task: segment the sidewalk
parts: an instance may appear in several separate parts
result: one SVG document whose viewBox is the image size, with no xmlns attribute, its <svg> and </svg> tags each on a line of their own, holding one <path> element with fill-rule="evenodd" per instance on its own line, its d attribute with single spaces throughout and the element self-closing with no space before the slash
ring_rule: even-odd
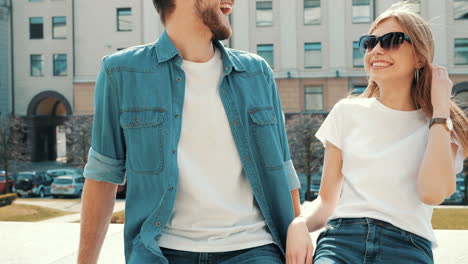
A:
<svg viewBox="0 0 468 264">
<path fill-rule="evenodd" d="M 79 224 L 65 223 L 48 223 L 0 222 L 0 231 L 2 235 L 2 239 L 0 239 L 0 263 L 5 264 L 27 264 L 31 263 L 40 264 L 70 264 L 76 262 L 78 248 L 79 234 Z M 466 248 L 468 244 L 468 231 L 448 230 L 436 230 L 435 233 L 440 245 L 434 252 L 435 260 L 435 264 L 459 264 L 468 263 L 468 252 Z M 123 232 L 123 225 L 116 224 L 112 224 L 109 228 L 101 253 L 99 264 L 124 264 Z M 310 235 L 315 240 L 319 232 L 315 232 Z"/>
</svg>

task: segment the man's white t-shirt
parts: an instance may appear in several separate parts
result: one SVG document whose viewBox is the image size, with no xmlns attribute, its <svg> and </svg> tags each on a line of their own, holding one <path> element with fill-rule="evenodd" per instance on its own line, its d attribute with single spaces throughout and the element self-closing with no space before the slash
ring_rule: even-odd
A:
<svg viewBox="0 0 468 264">
<path fill-rule="evenodd" d="M 315 136 L 324 144 L 327 141 L 336 146 L 342 151 L 343 164 L 342 169 L 344 180 L 341 196 L 333 215 L 330 219 L 368 217 L 388 222 L 400 228 L 430 240 L 435 248 L 436 240 L 432 229 L 431 220 L 433 207 L 425 204 L 420 201 L 416 188 L 417 178 L 421 163 L 427 146 L 429 134 L 429 120 L 421 109 L 414 111 L 400 111 L 389 108 L 375 98 L 351 98 L 342 100 L 336 104 Z M 456 173 L 460 172 L 463 167 L 463 156 L 461 147 L 459 143 L 455 163 Z M 453 175 L 446 175 L 448 179 Z"/>
<path fill-rule="evenodd" d="M 178 147 L 179 182 L 174 210 L 171 218 L 158 241 L 160 246 L 171 249 L 195 252 L 223 252 L 255 247 L 273 243 L 273 238 L 267 230 L 266 223 L 255 201 L 251 187 L 246 176 L 243 172 L 242 164 L 235 145 L 224 108 L 219 95 L 219 88 L 223 67 L 220 52 L 216 49 L 215 56 L 206 63 L 197 63 L 183 60 L 182 67 L 186 77 L 185 95 L 182 118 L 181 136 Z"/>
</svg>

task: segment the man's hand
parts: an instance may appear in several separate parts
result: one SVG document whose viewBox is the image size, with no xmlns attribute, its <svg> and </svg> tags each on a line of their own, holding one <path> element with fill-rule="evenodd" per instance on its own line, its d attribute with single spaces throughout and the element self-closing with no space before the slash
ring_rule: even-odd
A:
<svg viewBox="0 0 468 264">
<path fill-rule="evenodd" d="M 286 264 L 302 264 L 306 263 L 308 264 L 312 263 L 313 257 L 313 253 L 314 247 L 306 224 L 306 220 L 303 216 L 299 216 L 294 219 L 291 223 L 288 229 L 287 237 L 286 256 Z"/>
</svg>

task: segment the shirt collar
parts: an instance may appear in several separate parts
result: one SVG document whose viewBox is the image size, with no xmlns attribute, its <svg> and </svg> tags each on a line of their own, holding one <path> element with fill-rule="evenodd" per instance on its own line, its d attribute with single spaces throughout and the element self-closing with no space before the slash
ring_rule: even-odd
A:
<svg viewBox="0 0 468 264">
<path fill-rule="evenodd" d="M 181 57 L 179 52 L 168 35 L 166 29 L 155 43 L 158 63 L 163 63 L 177 56 Z M 237 71 L 245 71 L 245 68 L 241 61 L 234 55 L 230 49 L 226 49 L 221 41 L 213 41 L 213 43 L 220 51 L 223 64 L 223 71 L 227 74 L 231 73 L 233 69 Z"/>
</svg>

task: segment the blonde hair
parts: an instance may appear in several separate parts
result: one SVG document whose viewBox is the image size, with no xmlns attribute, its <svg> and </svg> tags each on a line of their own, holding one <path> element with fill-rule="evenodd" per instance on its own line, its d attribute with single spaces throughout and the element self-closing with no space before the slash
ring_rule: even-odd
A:
<svg viewBox="0 0 468 264">
<path fill-rule="evenodd" d="M 411 11 L 412 5 L 408 2 L 400 2 L 393 5 L 378 17 L 376 19 L 370 27 L 369 33 L 373 32 L 379 24 L 391 18 L 395 19 L 403 28 L 412 40 L 411 46 L 415 57 L 419 59 L 420 68 L 414 70 L 419 72 L 414 74 L 419 77 L 413 79 L 413 84 L 411 88 L 411 94 L 413 103 L 417 109 L 421 108 L 427 115 L 432 116 L 433 110 L 431 99 L 431 93 L 432 73 L 431 66 L 434 56 L 434 42 L 431 29 L 428 23 L 419 15 Z M 466 159 L 468 155 L 468 136 L 466 132 L 468 125 L 468 119 L 465 113 L 451 99 L 450 106 L 450 117 L 453 121 L 454 129 L 451 135 L 461 144 L 463 151 L 463 155 Z M 376 82 L 370 79 L 368 85 L 365 91 L 359 97 L 369 98 L 379 96 L 379 88 Z"/>
</svg>

